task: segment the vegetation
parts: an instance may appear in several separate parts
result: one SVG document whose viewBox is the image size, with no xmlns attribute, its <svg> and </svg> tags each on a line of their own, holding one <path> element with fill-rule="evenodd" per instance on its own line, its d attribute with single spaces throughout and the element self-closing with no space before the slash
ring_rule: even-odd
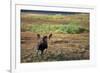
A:
<svg viewBox="0 0 100 73">
<path fill-rule="evenodd" d="M 79 33 L 88 32 L 89 30 L 88 25 L 89 27 L 89 18 L 88 16 L 90 15 L 86 14 L 79 14 L 65 15 L 58 14 L 52 15 L 48 15 L 42 14 L 44 15 L 40 14 L 41 15 L 37 14 L 34 14 L 30 16 L 22 16 L 22 21 L 21 30 L 24 31 L 36 32 L 45 33 L 51 32 L 60 33 L 78 34 Z"/>
<path fill-rule="evenodd" d="M 30 31 L 38 33 L 38 32 L 43 33 L 50 33 L 48 32 L 57 33 L 64 33 L 75 34 L 79 33 L 88 32 L 88 29 L 80 27 L 79 25 L 68 24 L 66 25 L 51 25 L 44 24 L 40 25 L 32 25 L 29 30 Z"/>
</svg>

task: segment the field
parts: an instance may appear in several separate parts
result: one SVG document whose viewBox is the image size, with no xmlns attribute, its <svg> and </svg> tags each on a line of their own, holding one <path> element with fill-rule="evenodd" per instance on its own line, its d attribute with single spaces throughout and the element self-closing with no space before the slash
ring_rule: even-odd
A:
<svg viewBox="0 0 100 73">
<path fill-rule="evenodd" d="M 89 60 L 89 53 L 90 55 L 89 48 L 89 14 L 87 13 L 65 14 L 52 14 L 48 13 L 44 14 L 43 13 L 25 12 L 21 12 L 21 63 L 39 62 L 57 61 L 62 61 L 79 60 Z M 48 36 L 51 32 L 52 34 L 52 36 L 50 40 L 48 40 L 48 47 L 47 52 L 44 53 L 43 56 L 39 55 L 36 54 L 36 45 L 38 40 L 37 39 L 37 34 L 40 34 L 42 36 L 46 35 Z"/>
</svg>

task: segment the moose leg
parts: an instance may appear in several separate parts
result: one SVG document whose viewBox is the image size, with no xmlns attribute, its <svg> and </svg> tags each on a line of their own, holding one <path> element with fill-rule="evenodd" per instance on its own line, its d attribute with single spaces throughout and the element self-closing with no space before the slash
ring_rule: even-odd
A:
<svg viewBox="0 0 100 73">
<path fill-rule="evenodd" d="M 41 50 L 41 57 L 43 55 L 44 51 L 45 50 Z"/>
<path fill-rule="evenodd" d="M 47 53 L 47 49 L 45 49 L 45 55 Z"/>
<path fill-rule="evenodd" d="M 38 57 L 39 50 L 38 49 L 36 54 L 37 54 Z"/>
</svg>

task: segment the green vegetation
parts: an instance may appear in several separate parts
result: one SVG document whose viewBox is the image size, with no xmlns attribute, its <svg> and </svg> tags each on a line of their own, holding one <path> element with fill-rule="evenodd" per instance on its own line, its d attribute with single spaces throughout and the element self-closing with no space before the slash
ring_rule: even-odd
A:
<svg viewBox="0 0 100 73">
<path fill-rule="evenodd" d="M 50 32 L 57 33 L 68 33 L 72 34 L 79 33 L 88 32 L 88 29 L 82 27 L 78 25 L 72 24 L 71 24 L 63 25 L 65 24 L 61 25 L 63 24 L 59 25 L 52 25 L 48 24 L 50 25 L 44 24 L 38 25 L 37 23 L 37 25 L 33 25 L 26 28 L 27 27 L 23 27 L 23 30 L 21 31 L 26 31 L 24 30 L 38 33 L 46 33 Z"/>
<path fill-rule="evenodd" d="M 46 33 L 50 32 L 57 33 L 66 33 L 73 34 L 77 34 L 85 32 L 89 32 L 89 14 L 78 14 L 66 15 L 56 14 L 54 15 L 50 14 L 52 15 L 46 14 L 32 14 L 31 16 L 29 15 L 30 16 L 25 15 L 27 16 L 22 16 L 22 21 L 21 30 L 22 32 L 29 31 L 39 33 Z"/>
</svg>

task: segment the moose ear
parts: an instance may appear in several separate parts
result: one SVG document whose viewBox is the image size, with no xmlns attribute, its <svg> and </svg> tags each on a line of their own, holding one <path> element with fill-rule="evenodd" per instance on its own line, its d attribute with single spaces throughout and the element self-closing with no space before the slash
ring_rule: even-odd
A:
<svg viewBox="0 0 100 73">
<path fill-rule="evenodd" d="M 40 34 L 37 34 L 37 38 L 40 39 Z"/>
<path fill-rule="evenodd" d="M 52 36 L 52 32 L 49 36 L 49 40 Z"/>
</svg>

